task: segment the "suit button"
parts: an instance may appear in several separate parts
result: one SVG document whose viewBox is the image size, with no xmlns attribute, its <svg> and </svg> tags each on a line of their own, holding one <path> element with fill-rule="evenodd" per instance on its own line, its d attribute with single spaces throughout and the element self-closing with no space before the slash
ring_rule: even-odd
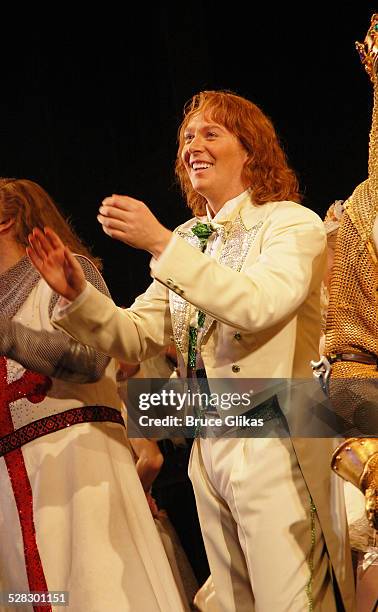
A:
<svg viewBox="0 0 378 612">
<path fill-rule="evenodd" d="M 233 364 L 232 366 L 232 370 L 235 374 L 236 373 L 240 372 L 240 366 L 236 365 L 238 364 Z"/>
<path fill-rule="evenodd" d="M 242 337 L 240 333 L 238 332 L 237 331 L 234 335 L 234 339 L 239 341 L 240 339 L 241 341 L 241 337 Z"/>
<path fill-rule="evenodd" d="M 170 279 L 167 279 L 166 283 L 168 287 L 172 287 L 174 285 L 173 280 L 169 278 Z"/>
</svg>

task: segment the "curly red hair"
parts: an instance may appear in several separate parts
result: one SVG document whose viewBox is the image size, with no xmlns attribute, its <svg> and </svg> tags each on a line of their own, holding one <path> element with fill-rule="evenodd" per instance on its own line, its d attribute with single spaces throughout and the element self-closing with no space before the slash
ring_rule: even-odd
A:
<svg viewBox="0 0 378 612">
<path fill-rule="evenodd" d="M 193 96 L 184 106 L 184 117 L 178 131 L 178 140 L 179 144 L 175 168 L 177 178 L 189 206 L 195 215 L 203 215 L 205 211 L 206 199 L 194 190 L 191 183 L 181 156 L 185 140 L 184 135 L 187 126 L 193 117 L 200 113 L 224 127 L 237 137 L 248 153 L 248 159 L 244 168 L 244 181 L 251 189 L 253 202 L 258 205 L 271 201 L 277 201 L 290 200 L 300 202 L 301 198 L 297 177 L 292 169 L 288 165 L 286 156 L 280 144 L 272 123 L 258 107 L 250 101 L 231 92 L 223 91 L 203 91 Z"/>
</svg>

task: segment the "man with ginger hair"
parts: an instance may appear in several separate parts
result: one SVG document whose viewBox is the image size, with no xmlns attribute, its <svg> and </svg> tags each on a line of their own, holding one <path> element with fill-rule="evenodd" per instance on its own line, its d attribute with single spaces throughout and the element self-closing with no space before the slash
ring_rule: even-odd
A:
<svg viewBox="0 0 378 612">
<path fill-rule="evenodd" d="M 320 329 L 319 295 L 325 262 L 325 235 L 322 222 L 314 212 L 300 205 L 297 179 L 287 162 L 271 121 L 251 101 L 227 91 L 205 91 L 194 96 L 186 106 L 180 130 L 176 172 L 189 205 L 196 216 L 172 232 L 163 227 L 145 204 L 130 197 L 113 194 L 102 202 L 98 218 L 107 235 L 152 253 L 153 283 L 126 312 L 87 286 L 72 256 L 56 235 L 48 229 L 33 233 L 29 254 L 35 266 L 55 290 L 72 303 L 56 310 L 53 324 L 82 341 L 122 360 L 139 362 L 157 353 L 175 337 L 181 377 L 206 378 L 211 392 L 216 380 L 229 381 L 230 388 L 242 379 L 311 377 L 310 360 L 316 352 Z M 332 511 L 330 458 L 334 447 L 331 440 L 276 437 L 267 438 L 198 437 L 193 445 L 190 472 L 219 609 L 225 612 L 260 610 L 272 612 L 314 610 L 336 610 L 335 590 L 339 591 L 345 610 L 353 610 L 353 584 L 345 534 Z M 275 396 L 254 407 L 254 416 L 279 425 L 284 420 Z"/>
</svg>

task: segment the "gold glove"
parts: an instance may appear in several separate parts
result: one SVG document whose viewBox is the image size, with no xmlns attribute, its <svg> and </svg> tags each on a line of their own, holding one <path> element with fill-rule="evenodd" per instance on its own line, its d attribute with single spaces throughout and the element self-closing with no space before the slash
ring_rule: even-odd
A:
<svg viewBox="0 0 378 612">
<path fill-rule="evenodd" d="M 365 496 L 365 505 L 367 518 L 371 527 L 378 530 L 378 438 L 349 438 L 340 444 L 333 453 L 331 465 L 332 469 L 341 477 L 355 485 L 362 491 Z"/>
</svg>

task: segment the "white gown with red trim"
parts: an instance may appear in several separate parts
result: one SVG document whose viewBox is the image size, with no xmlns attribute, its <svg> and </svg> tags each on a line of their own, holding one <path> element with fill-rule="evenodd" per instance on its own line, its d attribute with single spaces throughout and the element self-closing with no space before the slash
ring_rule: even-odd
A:
<svg viewBox="0 0 378 612">
<path fill-rule="evenodd" d="M 10 606 L 0 603 L 0 612 L 62 612 L 179 612 L 185 609 L 177 590 L 164 550 L 157 532 L 138 477 L 123 426 L 118 422 L 79 422 L 88 406 L 107 406 L 113 408 L 108 414 L 117 421 L 121 404 L 114 381 L 114 367 L 112 362 L 100 382 L 88 384 L 75 384 L 30 373 L 14 361 L 0 356 L 0 570 L 0 592 L 55 591 L 68 591 L 69 607 L 28 605 Z M 38 281 L 14 319 L 34 329 L 51 329 L 48 312 L 51 291 L 43 281 Z M 97 418 L 106 415 L 106 409 L 97 408 Z M 66 412 L 70 417 L 64 421 L 61 414 Z"/>
</svg>

